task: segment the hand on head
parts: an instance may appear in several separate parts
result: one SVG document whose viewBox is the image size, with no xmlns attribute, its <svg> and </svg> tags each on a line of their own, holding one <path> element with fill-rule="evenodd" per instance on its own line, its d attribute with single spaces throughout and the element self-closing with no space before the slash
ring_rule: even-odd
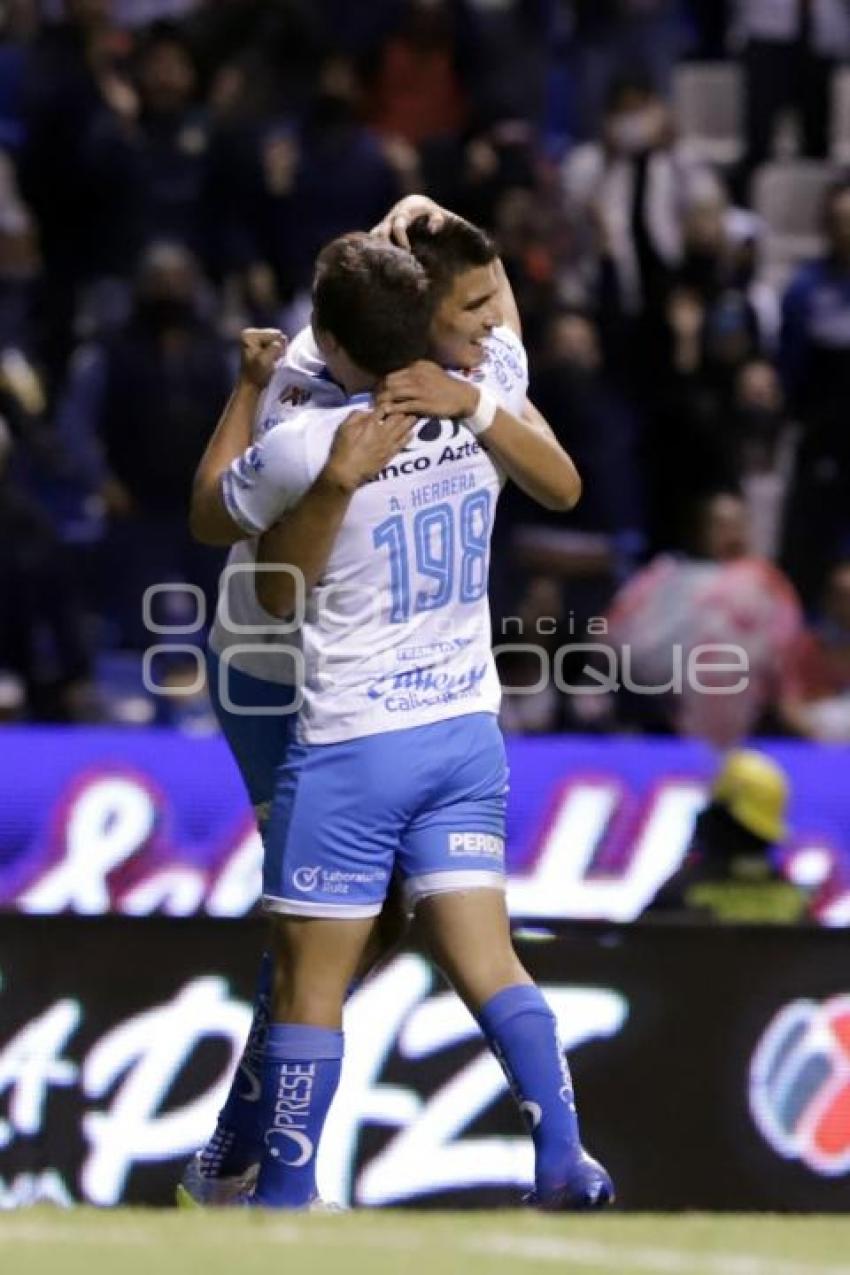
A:
<svg viewBox="0 0 850 1275">
<path fill-rule="evenodd" d="M 449 215 L 442 207 L 428 197 L 420 195 L 411 195 L 399 201 L 371 231 L 372 235 L 410 250 L 410 244 L 407 232 L 411 224 L 423 217 L 427 217 L 427 228 L 430 233 L 436 233 L 441 229 Z"/>
</svg>

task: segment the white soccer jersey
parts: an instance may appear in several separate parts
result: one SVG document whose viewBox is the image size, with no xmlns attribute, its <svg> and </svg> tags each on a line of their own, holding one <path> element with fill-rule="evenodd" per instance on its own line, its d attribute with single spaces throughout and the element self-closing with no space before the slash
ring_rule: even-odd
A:
<svg viewBox="0 0 850 1275">
<path fill-rule="evenodd" d="M 498 713 L 500 690 L 491 650 L 487 590 L 490 538 L 502 478 L 495 464 L 462 423 L 427 418 L 416 425 L 413 441 L 375 479 L 355 492 L 320 584 L 309 595 L 301 631 L 305 672 L 303 708 L 299 720 L 300 738 L 309 743 L 323 743 L 407 728 L 474 712 Z M 229 513 L 247 531 L 256 536 L 269 527 L 309 489 L 326 462 L 336 431 L 354 408 L 365 405 L 362 396 L 338 406 L 310 405 L 271 431 L 232 467 L 226 486 Z M 486 341 L 487 357 L 471 377 L 492 391 L 504 407 L 519 415 L 526 401 L 528 379 L 525 352 L 516 335 L 501 327 Z"/>
<path fill-rule="evenodd" d="M 226 655 L 234 668 L 261 679 L 290 685 L 297 679 L 293 661 L 277 650 L 282 644 L 297 649 L 301 643 L 297 630 L 285 636 L 280 635 L 280 621 L 266 614 L 257 602 L 254 579 L 257 541 L 253 534 L 250 539 L 239 542 L 230 550 L 222 583 L 215 621 L 208 638 L 211 649 L 220 656 Z M 269 383 L 260 400 L 253 424 L 254 448 L 275 428 L 297 417 L 306 406 L 336 407 L 350 402 L 342 388 L 328 376 L 309 326 L 295 337 L 276 366 Z M 230 494 L 239 477 L 252 464 L 253 447 L 223 476 L 222 493 L 236 520 L 242 522 Z"/>
</svg>

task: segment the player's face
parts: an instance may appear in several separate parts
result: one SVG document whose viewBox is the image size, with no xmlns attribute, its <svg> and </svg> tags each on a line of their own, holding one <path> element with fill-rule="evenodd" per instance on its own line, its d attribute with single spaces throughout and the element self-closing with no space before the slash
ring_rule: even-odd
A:
<svg viewBox="0 0 850 1275">
<path fill-rule="evenodd" d="M 487 336 L 502 320 L 499 305 L 499 283 L 495 262 L 485 266 L 472 268 L 456 276 L 451 289 L 438 305 L 431 327 L 431 354 L 435 361 L 445 367 L 469 369 L 481 363 L 485 354 L 483 343 Z"/>
</svg>

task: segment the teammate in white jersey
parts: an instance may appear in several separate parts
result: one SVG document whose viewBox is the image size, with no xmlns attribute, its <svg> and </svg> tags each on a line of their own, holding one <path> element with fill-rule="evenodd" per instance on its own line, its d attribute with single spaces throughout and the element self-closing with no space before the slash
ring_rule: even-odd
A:
<svg viewBox="0 0 850 1275">
<path fill-rule="evenodd" d="M 231 551 L 208 655 L 210 692 L 224 733 L 243 776 L 263 834 L 277 774 L 292 733 L 297 633 L 281 637 L 279 624 L 257 607 L 253 574 L 256 540 L 246 539 Z M 221 472 L 247 448 L 244 466 L 252 464 L 251 446 L 308 402 L 351 409 L 347 391 L 330 375 L 309 328 L 288 347 L 281 332 L 249 330 L 243 334 L 240 377 L 196 476 L 191 515 L 194 534 L 208 543 L 231 543 L 245 533 L 230 519 L 221 497 Z M 332 349 L 345 344 L 367 354 L 376 367 L 369 380 L 423 353 L 428 335 L 427 278 L 409 254 L 362 236 L 330 245 L 318 263 L 314 287 L 315 325 Z M 256 1124 L 257 1063 L 264 1043 L 271 983 L 271 960 L 267 954 L 261 963 L 251 1034 L 213 1136 L 187 1169 L 177 1196 L 183 1202 L 224 1203 L 249 1180 L 256 1167 L 262 1135 Z M 349 479 L 380 470 L 406 441 L 406 422 L 358 414 L 336 437 L 332 462 Z M 397 940 L 404 921 L 400 908 L 390 909 L 375 948 L 386 952 Z M 366 966 L 374 964 L 378 952 L 368 953 Z"/>
<path fill-rule="evenodd" d="M 513 310 L 509 293 L 506 300 L 504 287 L 500 285 L 497 265 L 492 272 L 487 266 L 488 259 L 477 264 L 467 261 L 466 268 L 459 271 L 450 281 L 450 289 L 444 289 L 439 312 L 432 328 L 432 346 L 434 353 L 449 361 L 469 366 L 479 361 L 482 354 L 481 341 L 501 313 Z M 546 455 L 547 448 L 551 449 L 552 441 L 531 410 L 531 419 L 536 420 L 537 438 L 531 438 L 519 434 L 505 433 L 498 428 L 500 421 L 496 421 L 496 428 L 491 428 L 490 437 L 496 440 L 496 451 L 500 446 L 504 465 L 545 503 L 573 503 L 578 493 L 576 472 L 568 466 L 565 474 L 563 463 L 560 472 L 546 473 L 541 477 L 535 475 L 535 460 L 539 471 L 541 445 L 543 450 L 543 468 L 547 469 L 553 454 Z M 312 550 L 312 568 L 318 572 L 327 550 L 328 527 L 339 517 L 339 498 L 342 490 L 334 491 L 332 483 L 317 483 L 289 520 L 293 525 L 300 519 L 303 546 L 303 532 L 315 532 L 309 543 Z M 394 384 L 393 389 L 408 395 L 412 392 L 422 393 L 422 385 L 444 396 L 448 387 L 452 394 L 457 393 L 457 386 L 437 386 L 427 367 L 422 366 L 411 376 L 404 374 Z M 568 1190 L 566 1182 L 560 1191 L 549 1194 L 549 1201 L 558 1198 L 565 1202 L 569 1197 L 573 1205 L 589 1201 L 591 1196 L 601 1199 L 605 1193 L 605 1184 L 588 1182 L 586 1173 L 580 1191 L 576 1190 L 574 1182 Z M 247 395 L 236 394 L 231 405 L 242 417 L 242 429 L 249 426 L 258 392 L 252 385 Z M 275 346 L 280 334 L 254 334 L 255 348 L 253 352 L 256 361 L 262 363 L 264 355 L 277 352 Z M 266 395 L 266 402 L 282 399 L 285 407 L 294 405 L 303 395 L 312 392 L 302 382 L 293 393 L 287 386 L 276 389 L 274 396 Z M 405 201 L 401 208 L 394 211 L 387 222 L 397 234 L 400 226 L 403 235 L 405 225 L 417 211 L 410 206 L 417 201 Z M 444 484 L 435 490 L 432 486 L 425 497 L 451 493 L 451 487 L 458 484 L 449 482 L 448 490 Z M 262 729 L 257 737 L 268 741 L 270 720 L 264 717 L 258 722 Z M 308 375 L 318 370 L 315 366 L 315 357 L 309 354 L 300 372 L 309 369 Z M 479 848 L 486 847 L 491 851 L 495 848 L 487 833 L 476 842 Z M 362 446 L 371 423 L 358 422 L 361 437 L 357 441 Z M 253 690 L 264 685 L 260 680 L 245 677 L 245 685 Z M 542 1017 L 537 1013 L 537 1019 L 551 1036 L 551 1022 L 547 1021 L 545 1011 Z M 341 463 L 335 466 L 336 475 L 341 478 L 352 470 Z M 260 1032 L 254 1034 L 254 1055 L 258 1053 L 262 1044 Z M 525 1019 L 530 1012 L 532 1022 L 536 1014 L 525 1004 L 520 1019 Z M 434 442 L 433 423 L 426 431 L 426 441 Z M 374 449 L 371 454 L 372 468 L 367 464 L 363 470 L 364 474 L 373 471 L 375 454 Z M 450 464 L 461 458 L 455 452 L 451 457 L 447 456 L 443 463 Z M 476 557 L 475 544 L 468 544 L 470 560 Z M 563 1175 L 564 1157 L 559 1151 L 556 1157 Z M 232 527 L 226 527 L 223 539 L 232 539 Z M 258 420 L 261 425 L 268 420 L 266 413 L 258 413 Z M 462 854 L 464 846 L 457 841 L 454 848 Z M 444 215 L 438 212 L 434 222 L 439 225 Z M 373 448 L 378 441 L 372 429 L 371 444 Z M 439 403 L 430 405 L 433 411 L 443 410 Z M 426 694 L 433 694 L 434 687 L 425 685 Z M 337 888 L 351 884 L 338 879 Z M 349 463 L 354 459 L 356 447 L 348 456 Z M 437 561 L 436 568 L 438 574 L 445 569 Z M 452 410 L 443 397 L 443 405 L 446 411 Z M 550 1160 L 552 1147 L 556 1145 L 549 1136 Z M 396 528 L 390 528 L 389 535 L 396 536 Z M 205 539 L 210 534 L 208 526 L 203 532 Z M 503 1016 L 506 1006 L 499 1005 L 499 1011 Z M 427 243 L 424 247 L 424 256 L 429 256 Z M 254 1022 L 261 1027 L 261 1015 Z M 222 534 L 217 527 L 214 534 L 218 537 Z M 296 351 L 292 350 L 287 359 L 287 363 Z M 264 766 L 254 769 L 261 774 Z M 449 691 L 450 697 L 454 696 L 455 688 Z M 353 435 L 355 422 L 351 422 L 351 430 Z M 532 459 L 529 454 L 534 452 L 538 455 Z M 364 458 L 361 454 L 360 463 L 362 467 Z M 431 261 L 431 268 L 435 270 L 435 263 Z M 429 406 L 426 402 L 423 407 L 426 411 Z M 439 261 L 435 271 L 439 274 Z M 250 1049 L 248 1062 L 252 1062 Z M 302 340 L 302 349 L 307 344 Z M 538 1187 L 541 1180 L 538 1172 Z M 422 687 L 414 688 L 418 693 Z"/>
<path fill-rule="evenodd" d="M 558 1043 L 553 1015 L 513 953 L 504 901 L 504 750 L 496 723 L 498 692 L 489 647 L 486 581 L 492 513 L 501 478 L 495 457 L 532 493 L 564 508 L 575 502 L 575 470 L 550 434 L 528 428 L 518 418 L 526 393 L 524 354 L 517 338 L 487 319 L 473 355 L 482 385 L 456 383 L 433 366 L 402 374 L 387 393 L 436 414 L 421 422 L 403 458 L 360 485 L 339 484 L 334 542 L 320 584 L 310 592 L 303 632 L 306 675 L 299 739 L 281 769 L 268 832 L 264 900 L 277 915 L 280 971 L 262 1067 L 265 1147 L 254 1203 L 303 1208 L 313 1197 L 315 1149 L 341 1067 L 341 1003 L 370 935 L 393 869 L 400 871 L 427 929 L 433 953 L 479 1021 L 505 1070 L 531 1128 L 536 1150 L 536 1194 L 543 1208 L 595 1207 L 613 1197 L 609 1176 L 581 1149 L 568 1068 Z M 251 464 L 236 467 L 228 489 L 227 507 L 245 528 L 257 532 L 293 505 L 301 509 L 320 474 L 327 475 L 329 450 L 344 413 L 310 412 L 286 429 L 271 432 Z M 443 260 L 483 242 L 486 258 L 469 270 L 482 293 L 471 308 L 494 314 L 500 284 L 494 252 L 476 232 L 453 227 L 444 235 Z M 261 560 L 297 563 L 312 584 L 319 555 L 309 543 L 301 556 L 290 553 L 292 527 L 282 524 L 261 541 Z M 267 609 L 286 615 L 294 597 L 281 575 L 261 576 L 257 592 Z M 448 269 L 439 301 L 451 298 L 459 271 Z M 340 366 L 333 373 L 350 391 L 362 388 Z"/>
</svg>

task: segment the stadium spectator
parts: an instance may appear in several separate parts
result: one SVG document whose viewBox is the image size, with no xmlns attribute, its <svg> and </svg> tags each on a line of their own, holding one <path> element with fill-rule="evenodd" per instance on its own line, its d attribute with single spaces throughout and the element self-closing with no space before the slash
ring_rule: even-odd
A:
<svg viewBox="0 0 850 1275">
<path fill-rule="evenodd" d="M 470 54 L 469 76 L 477 119 L 485 121 L 516 121 L 537 122 L 543 119 L 550 87 L 550 64 L 559 16 L 557 0 L 504 0 L 495 6 L 490 0 L 468 0 L 461 12 L 468 21 L 463 35 Z"/>
<path fill-rule="evenodd" d="M 319 4 L 311 0 L 219 0 L 201 5 L 185 26 L 198 61 L 202 82 L 208 84 L 213 110 L 256 111 L 271 117 L 300 113 L 310 98 L 321 61 L 335 45 L 325 29 Z"/>
<path fill-rule="evenodd" d="M 790 652 L 783 675 L 780 699 L 780 720 L 794 733 L 810 739 L 832 742 L 850 742 L 850 561 L 845 560 L 833 567 L 828 579 L 819 621 L 799 637 Z"/>
<path fill-rule="evenodd" d="M 708 803 L 698 814 L 690 846 L 682 866 L 661 888 L 646 910 L 649 916 L 676 914 L 694 919 L 789 923 L 804 921 L 807 909 L 807 895 L 784 878 L 777 863 L 776 847 L 789 836 L 785 819 L 790 795 L 788 778 L 776 761 L 753 749 L 730 751 L 713 783 Z"/>
<path fill-rule="evenodd" d="M 684 252 L 684 216 L 696 190 L 712 181 L 710 172 L 697 164 L 676 141 L 674 120 L 668 107 L 649 82 L 631 78 L 617 82 L 607 102 L 600 140 L 577 147 L 567 159 L 563 171 L 564 195 L 578 228 L 585 230 L 585 250 L 597 257 L 599 268 L 608 261 L 621 306 L 628 315 L 638 314 L 642 308 L 659 309 L 667 292 L 670 272 L 681 265 Z M 595 243 L 587 237 L 586 230 L 595 229 Z"/>
<path fill-rule="evenodd" d="M 183 243 L 202 259 L 208 259 L 210 243 L 207 223 L 214 211 L 210 206 L 208 186 L 208 164 L 210 129 L 206 112 L 198 101 L 198 77 L 188 42 L 178 28 L 162 24 L 153 28 L 145 38 L 139 55 L 137 75 L 140 111 L 134 135 L 137 167 L 137 213 L 140 223 L 139 240 L 143 245 L 161 238 Z"/>
<path fill-rule="evenodd" d="M 759 218 L 743 209 L 732 206 L 721 182 L 712 174 L 705 180 L 696 182 L 683 214 L 683 254 L 681 264 L 673 275 L 672 284 L 689 288 L 697 292 L 708 309 L 719 307 L 730 294 L 741 294 L 750 306 L 757 326 L 759 348 L 773 349 L 778 338 L 780 319 L 778 298 L 773 288 L 760 279 L 758 271 L 764 228 Z"/>
<path fill-rule="evenodd" d="M 469 219 L 510 237 L 511 243 L 505 245 L 509 256 L 522 244 L 523 236 L 529 235 L 533 242 L 529 247 L 532 252 L 539 241 L 539 234 L 527 218 L 521 227 L 516 225 L 516 218 L 507 218 L 504 227 L 497 224 L 504 218 L 503 201 L 519 192 L 532 192 L 538 177 L 537 138 L 532 128 L 521 121 L 503 121 L 442 146 L 426 148 L 423 154 L 423 168 L 429 183 L 439 190 L 452 193 L 459 213 Z"/>
<path fill-rule="evenodd" d="M 148 586 L 179 579 L 202 586 L 209 601 L 215 594 L 220 555 L 195 544 L 188 532 L 188 499 L 195 468 L 229 391 L 230 371 L 224 346 L 201 307 L 197 266 L 185 248 L 161 243 L 150 248 L 140 270 L 133 313 L 123 329 L 77 355 L 58 409 L 59 431 L 69 454 L 77 459 L 77 479 L 101 498 L 109 518 L 105 552 L 109 595 L 104 604 L 118 623 L 123 641 L 134 648 L 146 645 L 140 599 Z"/>
<path fill-rule="evenodd" d="M 584 496 L 570 521 L 570 527 L 607 534 L 620 543 L 624 556 L 623 567 L 638 557 L 643 545 L 643 496 L 638 459 L 639 423 L 635 411 L 606 367 L 598 326 L 591 315 L 578 311 L 567 311 L 549 320 L 531 388 L 531 397 L 556 432 L 562 445 L 573 457 L 584 481 Z M 533 513 L 520 493 L 510 490 L 505 495 L 508 516 L 516 518 L 527 516 L 537 523 L 546 520 L 545 510 Z"/>
<path fill-rule="evenodd" d="M 233 235 L 242 245 L 242 256 L 251 267 L 263 262 L 271 267 L 278 292 L 285 303 L 299 294 L 306 298 L 315 257 L 325 242 L 354 227 L 371 227 L 405 190 L 400 164 L 416 161 L 411 148 L 391 148 L 360 122 L 358 109 L 360 85 L 356 69 L 349 59 L 334 57 L 323 64 L 307 114 L 300 125 L 288 119 L 270 123 L 259 133 L 251 171 L 247 172 L 235 214 L 239 226 Z M 300 327 L 301 313 L 287 325 Z"/>
<path fill-rule="evenodd" d="M 827 563 L 850 548 L 850 432 L 847 427 L 847 413 L 850 400 L 850 181 L 837 183 L 827 195 L 824 221 L 828 247 L 824 256 L 803 266 L 794 278 L 784 300 L 780 358 L 792 411 L 802 422 L 804 430 L 788 524 L 785 556 L 788 568 L 808 604 L 814 601 L 822 587 Z"/>
<path fill-rule="evenodd" d="M 65 721 L 80 720 L 90 709 L 89 680 L 91 663 L 80 606 L 64 561 L 63 551 L 47 514 L 27 492 L 12 471 L 12 438 L 6 421 L 0 416 L 0 679 L 3 704 L 0 711 L 14 716 L 23 706 L 35 718 Z"/>
<path fill-rule="evenodd" d="M 24 86 L 24 141 L 18 162 L 23 195 L 37 219 L 47 287 L 45 355 L 53 382 L 61 375 L 72 346 L 76 308 L 85 287 L 104 277 L 124 276 L 134 261 L 135 186 L 129 128 L 138 108 L 137 98 L 123 69 L 124 40 L 111 24 L 108 0 L 67 0 L 65 22 L 42 28 L 32 48 Z"/>
<path fill-rule="evenodd" d="M 759 556 L 774 561 L 780 557 L 788 497 L 797 453 L 798 429 L 787 417 L 782 384 L 775 366 L 766 359 L 755 358 L 742 365 L 736 377 L 728 429 L 723 432 L 723 445 L 726 449 L 728 470 L 738 485 L 747 509 L 752 549 Z"/>
<path fill-rule="evenodd" d="M 453 7 L 447 0 L 404 0 L 399 28 L 385 41 L 378 54 L 367 83 L 366 113 L 369 120 L 379 132 L 391 137 L 400 137 L 415 145 L 462 131 L 468 116 L 468 103 L 459 66 L 460 53 Z"/>
<path fill-rule="evenodd" d="M 570 0 L 575 22 L 569 63 L 575 101 L 575 135 L 580 142 L 595 139 L 604 127 L 605 105 L 615 84 L 625 76 L 640 75 L 662 97 L 668 94 L 673 65 L 684 34 L 678 21 L 676 0 Z"/>
<path fill-rule="evenodd" d="M 37 339 L 35 305 L 41 270 L 41 259 L 38 246 L 38 229 L 30 211 L 21 199 L 10 159 L 0 151 L 0 351 L 12 347 L 32 353 Z"/>
<path fill-rule="evenodd" d="M 688 552 L 678 557 L 664 555 L 655 559 L 620 590 L 609 613 L 609 641 L 628 667 L 634 683 L 620 699 L 620 710 L 646 728 L 666 729 L 728 747 L 755 731 L 775 700 L 780 671 L 789 650 L 801 631 L 802 618 L 798 601 L 790 583 L 774 565 L 752 554 L 745 508 L 738 495 L 719 492 L 698 505 Z M 694 673 L 693 652 L 707 646 L 721 649 L 703 651 L 698 672 Z"/>
<path fill-rule="evenodd" d="M 739 475 L 728 443 L 736 377 L 740 369 L 758 350 L 757 320 L 744 295 L 730 290 L 708 304 L 694 288 L 676 287 L 671 291 L 661 326 L 649 328 L 650 337 L 644 356 L 647 373 L 642 383 L 647 413 L 643 461 L 648 491 L 649 536 L 652 547 L 666 550 L 681 543 L 684 522 L 691 517 L 694 502 L 713 489 L 737 486 Z"/>
<path fill-rule="evenodd" d="M 777 119 L 782 111 L 792 106 L 800 117 L 802 153 L 813 158 L 826 158 L 829 148 L 830 98 L 831 73 L 836 64 L 850 53 L 850 10 L 844 0 L 739 0 L 739 36 L 743 41 L 743 62 L 746 79 L 746 175 L 770 156 Z"/>
</svg>

